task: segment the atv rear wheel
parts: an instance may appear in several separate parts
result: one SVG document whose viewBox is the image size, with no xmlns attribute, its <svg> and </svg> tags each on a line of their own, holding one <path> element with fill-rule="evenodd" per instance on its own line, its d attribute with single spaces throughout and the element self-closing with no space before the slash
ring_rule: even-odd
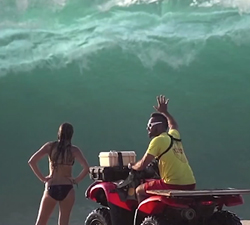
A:
<svg viewBox="0 0 250 225">
<path fill-rule="evenodd" d="M 111 221 L 109 209 L 105 208 L 99 208 L 94 210 L 87 216 L 87 217 L 84 224 L 87 225 L 111 225 Z"/>
<path fill-rule="evenodd" d="M 242 225 L 242 224 L 239 218 L 233 213 L 227 211 L 221 210 L 223 211 L 218 211 L 214 213 L 210 219 L 208 224 L 211 225 Z"/>
<path fill-rule="evenodd" d="M 157 216 L 148 216 L 150 217 L 146 217 L 141 224 L 142 225 L 165 225 L 167 224 L 165 220 L 161 217 Z"/>
</svg>

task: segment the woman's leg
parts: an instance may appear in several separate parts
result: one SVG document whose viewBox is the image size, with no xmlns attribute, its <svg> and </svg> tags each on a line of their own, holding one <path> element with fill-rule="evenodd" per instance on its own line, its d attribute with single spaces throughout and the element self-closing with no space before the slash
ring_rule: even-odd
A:
<svg viewBox="0 0 250 225">
<path fill-rule="evenodd" d="M 68 225 L 69 223 L 69 222 L 71 211 L 73 207 L 75 200 L 75 193 L 74 188 L 72 188 L 65 199 L 59 202 L 59 212 L 58 225 Z"/>
<path fill-rule="evenodd" d="M 57 201 L 52 198 L 49 196 L 47 191 L 44 191 L 43 197 L 42 197 L 41 201 L 38 215 L 36 223 L 36 225 L 46 225 L 48 221 L 48 220 L 52 213 L 56 205 Z"/>
</svg>

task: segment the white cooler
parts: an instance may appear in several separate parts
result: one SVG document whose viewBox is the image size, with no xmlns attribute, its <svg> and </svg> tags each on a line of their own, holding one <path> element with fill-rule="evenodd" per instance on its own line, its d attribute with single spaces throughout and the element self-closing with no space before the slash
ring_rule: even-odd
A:
<svg viewBox="0 0 250 225">
<path fill-rule="evenodd" d="M 100 166 L 104 167 L 108 167 L 119 166 L 118 156 L 118 152 L 120 152 L 122 156 L 123 164 L 123 166 L 127 166 L 130 163 L 135 163 L 136 161 L 136 155 L 134 151 L 111 151 L 107 152 L 100 152 L 99 155 L 99 160 Z"/>
</svg>

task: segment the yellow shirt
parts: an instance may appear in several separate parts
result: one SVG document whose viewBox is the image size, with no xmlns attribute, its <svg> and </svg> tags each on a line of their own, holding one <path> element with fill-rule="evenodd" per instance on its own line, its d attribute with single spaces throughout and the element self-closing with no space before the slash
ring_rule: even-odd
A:
<svg viewBox="0 0 250 225">
<path fill-rule="evenodd" d="M 183 147 L 181 142 L 173 140 L 173 144 L 170 150 L 166 153 L 162 155 L 159 161 L 159 167 L 160 175 L 164 182 L 168 184 L 185 185 L 192 184 L 196 183 L 196 181 L 191 168 L 185 155 Z M 171 140 L 168 134 L 165 132 L 160 135 L 153 138 L 148 146 L 147 153 L 152 155 L 156 157 L 162 153 L 170 146 Z M 180 139 L 180 135 L 178 131 L 174 129 L 169 130 L 169 134 L 175 138 Z"/>
</svg>

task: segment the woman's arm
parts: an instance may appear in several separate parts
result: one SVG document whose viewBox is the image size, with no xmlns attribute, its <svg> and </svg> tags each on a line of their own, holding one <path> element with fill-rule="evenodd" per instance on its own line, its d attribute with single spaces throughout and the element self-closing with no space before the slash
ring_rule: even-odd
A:
<svg viewBox="0 0 250 225">
<path fill-rule="evenodd" d="M 83 168 L 79 175 L 74 179 L 74 181 L 76 184 L 80 182 L 89 172 L 89 165 L 81 150 L 79 148 L 75 147 L 74 155 L 76 160 L 80 163 Z"/>
<path fill-rule="evenodd" d="M 30 166 L 36 176 L 37 176 L 40 181 L 45 182 L 47 181 L 47 178 L 42 174 L 37 165 L 38 161 L 42 159 L 44 156 L 48 154 L 50 147 L 50 142 L 49 142 L 45 144 L 40 148 L 40 149 L 31 156 L 28 162 L 29 166 Z"/>
</svg>

